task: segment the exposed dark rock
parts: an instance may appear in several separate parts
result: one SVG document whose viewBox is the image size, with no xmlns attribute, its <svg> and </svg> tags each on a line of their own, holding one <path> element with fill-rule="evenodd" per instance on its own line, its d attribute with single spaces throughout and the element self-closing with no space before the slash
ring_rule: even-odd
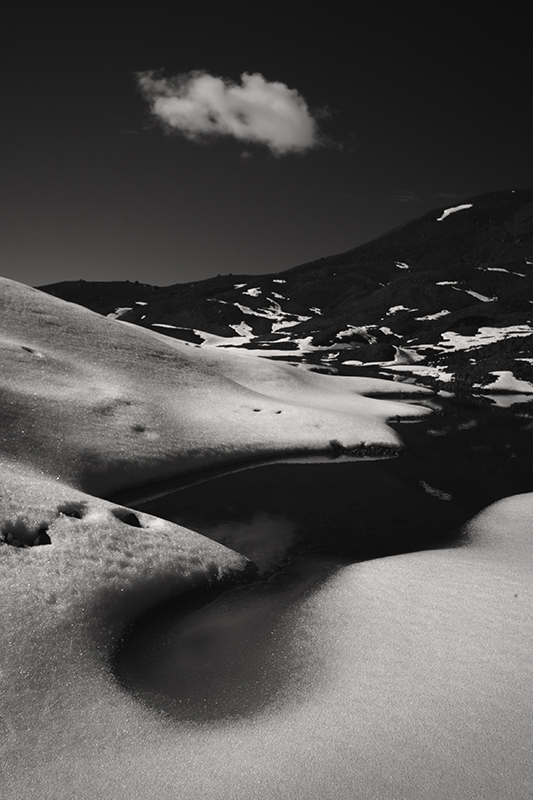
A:
<svg viewBox="0 0 533 800">
<path fill-rule="evenodd" d="M 65 282 L 39 288 L 103 314 L 112 314 L 119 308 L 130 308 L 120 318 L 170 336 L 199 344 L 205 340 L 192 329 L 234 339 L 242 322 L 251 330 L 250 341 L 241 343 L 242 349 L 281 350 L 319 366 L 322 360 L 341 362 L 352 359 L 367 362 L 392 360 L 392 344 L 406 348 L 443 343 L 442 335 L 451 330 L 464 336 L 476 334 L 480 328 L 501 328 L 532 323 L 533 316 L 533 188 L 491 192 L 456 204 L 470 206 L 444 215 L 446 209 L 434 210 L 376 239 L 347 252 L 319 259 L 279 273 L 257 276 L 221 276 L 197 282 L 160 287 L 124 282 Z M 489 370 L 512 370 L 517 377 L 524 372 L 524 363 L 513 359 L 531 355 L 532 341 L 524 337 L 453 353 L 431 349 L 423 351 L 428 363 L 452 368 L 458 386 L 466 387 Z"/>
</svg>

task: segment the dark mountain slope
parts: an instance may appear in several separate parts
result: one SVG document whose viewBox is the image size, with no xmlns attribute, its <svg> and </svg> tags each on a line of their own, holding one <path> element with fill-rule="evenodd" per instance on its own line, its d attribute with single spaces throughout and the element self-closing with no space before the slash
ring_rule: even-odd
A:
<svg viewBox="0 0 533 800">
<path fill-rule="evenodd" d="M 471 206 L 441 218 L 445 209 L 438 211 L 433 210 L 419 218 L 349 251 L 287 270 L 287 274 L 313 270 L 332 269 L 363 264 L 371 269 L 380 263 L 401 262 L 409 264 L 411 270 L 449 268 L 453 263 L 457 266 L 495 266 L 510 260 L 533 260 L 532 222 L 533 216 L 533 189 L 521 189 L 489 193 L 474 197 L 456 207 Z"/>
<path fill-rule="evenodd" d="M 487 193 L 450 208 L 433 211 L 357 248 L 281 272 L 262 276 L 224 276 L 186 284 L 158 287 L 126 282 L 94 283 L 87 281 L 60 283 L 39 288 L 52 294 L 109 315 L 194 342 L 260 350 L 266 355 L 281 351 L 300 359 L 341 363 L 390 360 L 398 348 L 414 348 L 427 366 L 444 365 L 464 382 L 489 381 L 488 372 L 495 369 L 513 369 L 518 376 L 533 377 L 531 362 L 513 359 L 528 357 L 532 347 L 529 331 L 533 311 L 533 189 Z M 451 380 L 434 369 L 429 378 Z M 502 340 L 518 338 L 518 343 L 503 347 Z M 487 327 L 499 330 L 491 335 L 481 332 Z M 463 337 L 479 336 L 470 346 Z M 213 340 L 213 334 L 227 340 Z"/>
</svg>

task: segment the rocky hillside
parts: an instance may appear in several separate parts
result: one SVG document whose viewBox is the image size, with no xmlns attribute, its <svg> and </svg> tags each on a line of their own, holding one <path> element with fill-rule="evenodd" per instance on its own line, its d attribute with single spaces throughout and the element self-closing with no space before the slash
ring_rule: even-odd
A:
<svg viewBox="0 0 533 800">
<path fill-rule="evenodd" d="M 310 362 L 352 373 L 374 370 L 457 390 L 493 385 L 497 389 L 528 390 L 525 383 L 533 380 L 533 189 L 490 192 L 454 206 L 431 212 L 355 249 L 281 272 L 262 276 L 232 275 L 165 287 L 127 282 L 66 282 L 38 287 L 44 291 L 107 315 L 203 346 L 251 350 L 270 357 Z"/>
</svg>

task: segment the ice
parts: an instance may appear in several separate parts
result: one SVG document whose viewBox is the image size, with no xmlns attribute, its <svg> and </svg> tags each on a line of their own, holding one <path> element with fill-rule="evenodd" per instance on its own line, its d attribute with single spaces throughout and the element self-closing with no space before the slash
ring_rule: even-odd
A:
<svg viewBox="0 0 533 800">
<path fill-rule="evenodd" d="M 258 297 L 262 292 L 260 288 L 254 287 L 243 292 L 243 294 L 252 296 L 253 297 Z"/>
<path fill-rule="evenodd" d="M 473 204 L 462 204 L 457 206 L 446 209 L 438 219 L 437 217 L 437 221 L 442 221 L 452 214 L 462 210 L 466 210 L 473 207 Z"/>
<path fill-rule="evenodd" d="M 395 266 L 401 269 L 409 269 L 409 265 L 404 262 L 395 262 Z"/>
<path fill-rule="evenodd" d="M 147 302 L 141 301 L 135 301 L 135 304 L 143 306 L 146 306 L 147 304 Z"/>
<path fill-rule="evenodd" d="M 442 286 L 447 285 L 455 285 L 459 282 L 457 281 L 438 281 L 440 282 L 436 282 L 436 285 Z"/>
<path fill-rule="evenodd" d="M 234 289 L 239 289 L 244 287 L 248 284 L 244 283 L 240 283 L 242 284 L 236 284 L 234 285 Z"/>
<path fill-rule="evenodd" d="M 157 323 L 152 323 L 152 327 L 156 327 L 176 330 L 179 329 L 178 326 L 172 325 L 173 324 Z"/>
<path fill-rule="evenodd" d="M 284 279 L 273 279 L 273 282 L 276 283 L 286 283 L 286 280 Z"/>
<path fill-rule="evenodd" d="M 318 315 L 322 315 L 322 312 L 320 308 L 316 307 L 310 307 L 310 311 Z"/>
</svg>

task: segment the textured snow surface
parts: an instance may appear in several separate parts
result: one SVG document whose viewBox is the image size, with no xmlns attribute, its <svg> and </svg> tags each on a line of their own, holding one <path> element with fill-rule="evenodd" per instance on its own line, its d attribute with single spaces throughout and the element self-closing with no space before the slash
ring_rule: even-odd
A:
<svg viewBox="0 0 533 800">
<path fill-rule="evenodd" d="M 12 281 L 0 279 L 0 386 L 2 392 L 0 454 L 0 579 L 2 587 L 2 618 L 0 632 L 0 795 L 10 800 L 32 798 L 175 797 L 185 767 L 181 761 L 182 737 L 124 693 L 109 673 L 109 654 L 126 622 L 164 598 L 240 577 L 251 565 L 242 555 L 177 525 L 103 501 L 102 495 L 149 480 L 239 460 L 292 453 L 331 452 L 331 442 L 354 449 L 376 446 L 395 452 L 402 443 L 385 421 L 428 414 L 427 409 L 363 395 L 398 391 L 390 382 L 319 375 L 285 365 L 199 348 L 132 325 L 104 317 Z M 29 546 L 43 529 L 51 544 Z M 427 390 L 406 388 L 407 395 Z"/>
<path fill-rule="evenodd" d="M 116 322 L 12 281 L 2 280 L 0 331 L 3 401 L 2 454 L 88 491 L 108 492 L 150 478 L 274 452 L 327 448 L 330 438 L 344 438 L 346 445 L 356 447 L 365 441 L 397 447 L 398 437 L 384 422 L 387 418 L 412 412 L 404 406 L 361 396 L 377 387 L 385 394 L 392 389 L 386 382 L 364 383 L 356 379 L 311 374 L 285 364 L 277 364 L 210 349 L 204 350 L 129 324 Z"/>
<path fill-rule="evenodd" d="M 470 524 L 471 546 L 407 554 L 329 570 L 321 562 L 298 587 L 274 598 L 267 614 L 244 587 L 225 595 L 188 619 L 189 645 L 203 652 L 218 635 L 227 651 L 239 626 L 247 624 L 270 644 L 251 653 L 249 668 L 260 683 L 282 664 L 287 683 L 281 696 L 238 718 L 206 722 L 168 717 L 143 704 L 114 680 L 109 656 L 124 624 L 162 599 L 242 575 L 249 562 L 234 551 L 172 523 L 104 501 L 98 496 L 150 479 L 259 455 L 328 450 L 332 440 L 348 447 L 377 444 L 395 449 L 400 442 L 385 420 L 427 414 L 427 409 L 364 396 L 369 393 L 409 392 L 410 387 L 369 379 L 325 376 L 262 360 L 188 346 L 157 333 L 105 318 L 11 281 L 0 281 L 1 434 L 0 455 L 0 526 L 32 533 L 46 525 L 52 544 L 28 548 L 0 544 L 2 607 L 0 634 L 0 794 L 4 800 L 251 800 L 312 800 L 417 800 L 474 797 L 514 800 L 529 799 L 533 776 L 530 754 L 533 712 L 531 534 L 533 507 L 530 495 L 501 501 Z"/>
<path fill-rule="evenodd" d="M 355 564 L 329 573 L 322 565 L 297 590 L 272 597 L 270 606 L 257 605 L 245 589 L 230 594 L 194 615 L 184 625 L 184 641 L 210 651 L 230 642 L 243 624 L 254 628 L 256 637 L 267 645 L 254 649 L 248 669 L 261 681 L 285 663 L 283 696 L 237 718 L 200 723 L 161 716 L 118 687 L 106 672 L 102 641 L 93 636 L 91 649 L 86 646 L 80 608 L 38 631 L 28 647 L 12 644 L 19 657 L 16 672 L 7 673 L 10 707 L 2 743 L 11 745 L 3 759 L 5 797 L 20 800 L 98 800 L 106 796 L 118 800 L 176 800 L 236 800 L 288 798 L 338 800 L 416 800 L 483 797 L 492 800 L 529 800 L 533 776 L 530 754 L 533 708 L 533 651 L 530 621 L 533 605 L 530 535 L 533 507 L 530 495 L 498 502 L 469 524 L 470 547 L 414 553 Z M 38 624 L 46 621 L 58 604 L 28 607 Z M 183 661 L 178 638 L 174 658 Z M 171 671 L 172 661 L 159 667 Z"/>
</svg>

